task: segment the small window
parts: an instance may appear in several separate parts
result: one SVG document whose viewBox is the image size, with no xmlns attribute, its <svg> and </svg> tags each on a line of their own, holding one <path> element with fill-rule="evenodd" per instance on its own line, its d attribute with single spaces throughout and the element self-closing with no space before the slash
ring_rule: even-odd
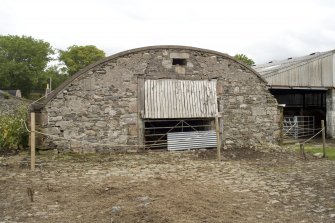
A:
<svg viewBox="0 0 335 223">
<path fill-rule="evenodd" d="M 187 65 L 187 60 L 185 59 L 173 58 L 172 65 L 176 65 L 185 66 Z"/>
</svg>

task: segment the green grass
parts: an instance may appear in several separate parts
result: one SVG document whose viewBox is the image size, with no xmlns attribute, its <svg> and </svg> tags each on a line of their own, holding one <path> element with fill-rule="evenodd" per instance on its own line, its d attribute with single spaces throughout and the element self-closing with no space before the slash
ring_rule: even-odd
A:
<svg viewBox="0 0 335 223">
<path fill-rule="evenodd" d="M 323 149 L 321 145 L 321 147 L 317 147 L 312 145 L 305 145 L 305 152 L 310 153 L 308 154 L 323 153 Z M 326 147 L 326 157 L 330 160 L 335 160 L 335 147 Z"/>
</svg>

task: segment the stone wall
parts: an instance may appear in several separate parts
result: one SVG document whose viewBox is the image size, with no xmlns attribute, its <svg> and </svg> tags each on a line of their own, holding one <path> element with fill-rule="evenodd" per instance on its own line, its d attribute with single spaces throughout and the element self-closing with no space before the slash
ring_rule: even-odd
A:
<svg viewBox="0 0 335 223">
<path fill-rule="evenodd" d="M 278 144 L 281 138 L 281 130 L 280 126 L 282 114 L 277 106 L 277 101 L 269 92 L 266 87 L 266 85 L 257 78 L 250 72 L 240 68 L 236 65 L 234 65 L 236 69 L 232 70 L 230 75 L 226 75 L 221 79 L 218 91 L 219 109 L 222 115 L 221 124 L 223 127 L 224 146 L 229 148 L 240 147 L 254 147 L 252 148 L 268 147 L 272 144 Z"/>
<path fill-rule="evenodd" d="M 160 79 L 164 78 L 196 80 L 207 79 L 218 79 L 218 90 L 219 109 L 222 116 L 222 138 L 226 147 L 259 147 L 272 143 L 276 144 L 280 134 L 279 126 L 280 116 L 276 101 L 266 88 L 266 83 L 252 71 L 229 57 L 200 50 L 168 48 L 164 49 L 151 49 L 135 51 L 116 57 L 112 57 L 101 64 L 86 71 L 58 92 L 56 96 L 45 105 L 44 111 L 48 116 L 48 121 L 44 126 L 45 132 L 67 138 L 94 142 L 121 145 L 137 145 L 139 140 L 137 131 L 138 125 L 138 84 L 138 78 L 153 79 Z M 48 138 L 45 142 L 45 146 L 88 152 L 110 150 L 110 146 L 96 145 L 89 144 L 83 145 L 77 142 Z M 188 62 L 184 66 L 172 65 L 173 58 L 184 58 Z"/>
<path fill-rule="evenodd" d="M 22 105 L 22 106 L 26 106 L 29 105 L 30 101 L 21 98 L 15 97 L 1 91 L 0 94 L 0 114 L 3 113 L 13 113 L 16 109 Z"/>
</svg>

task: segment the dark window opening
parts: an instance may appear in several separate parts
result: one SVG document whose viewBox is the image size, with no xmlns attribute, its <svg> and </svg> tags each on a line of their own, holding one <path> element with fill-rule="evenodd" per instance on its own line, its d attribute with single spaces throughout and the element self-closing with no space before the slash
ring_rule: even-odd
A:
<svg viewBox="0 0 335 223">
<path fill-rule="evenodd" d="M 185 59 L 174 58 L 172 62 L 172 65 L 178 65 L 183 66 L 187 65 L 187 60 Z"/>
<path fill-rule="evenodd" d="M 309 108 L 314 108 L 316 107 L 325 108 L 326 104 L 326 92 L 324 91 L 312 90 L 294 90 L 274 89 L 270 89 L 271 93 L 274 95 L 277 100 L 279 104 L 285 104 L 287 108 L 288 107 Z"/>
</svg>

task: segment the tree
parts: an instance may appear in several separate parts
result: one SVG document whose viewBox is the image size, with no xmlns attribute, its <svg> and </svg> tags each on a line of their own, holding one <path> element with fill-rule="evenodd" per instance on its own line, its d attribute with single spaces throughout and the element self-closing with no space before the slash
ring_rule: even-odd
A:
<svg viewBox="0 0 335 223">
<path fill-rule="evenodd" d="M 68 78 L 68 75 L 60 72 L 59 69 L 59 67 L 55 65 L 51 66 L 49 66 L 40 76 L 35 86 L 35 90 L 40 91 L 38 92 L 44 93 L 44 89 L 45 90 L 48 83 L 50 83 L 50 79 L 51 77 L 52 86 L 52 90 L 59 86 L 60 84 Z"/>
<path fill-rule="evenodd" d="M 48 63 L 51 59 L 51 56 L 54 52 L 49 43 L 26 36 L 7 35 L 7 36 L 0 35 L 0 89 L 21 89 L 23 96 L 28 96 L 36 83 L 37 83 L 40 76 L 44 71 Z"/>
<path fill-rule="evenodd" d="M 250 66 L 254 65 L 256 63 L 251 59 L 246 56 L 247 55 L 241 54 L 236 54 L 234 57 L 234 58 L 243 63 Z"/>
<path fill-rule="evenodd" d="M 59 60 L 64 62 L 66 66 L 66 72 L 70 75 L 72 75 L 81 69 L 96 61 L 97 61 L 105 57 L 105 52 L 92 45 L 84 46 L 80 46 L 75 45 L 68 47 L 66 51 L 60 50 L 59 53 L 60 53 Z"/>
<path fill-rule="evenodd" d="M 69 77 L 68 75 L 60 72 L 59 71 L 57 66 L 50 66 L 45 72 L 47 78 L 48 76 L 48 81 L 50 77 L 52 80 L 52 90 L 56 88 Z"/>
</svg>

